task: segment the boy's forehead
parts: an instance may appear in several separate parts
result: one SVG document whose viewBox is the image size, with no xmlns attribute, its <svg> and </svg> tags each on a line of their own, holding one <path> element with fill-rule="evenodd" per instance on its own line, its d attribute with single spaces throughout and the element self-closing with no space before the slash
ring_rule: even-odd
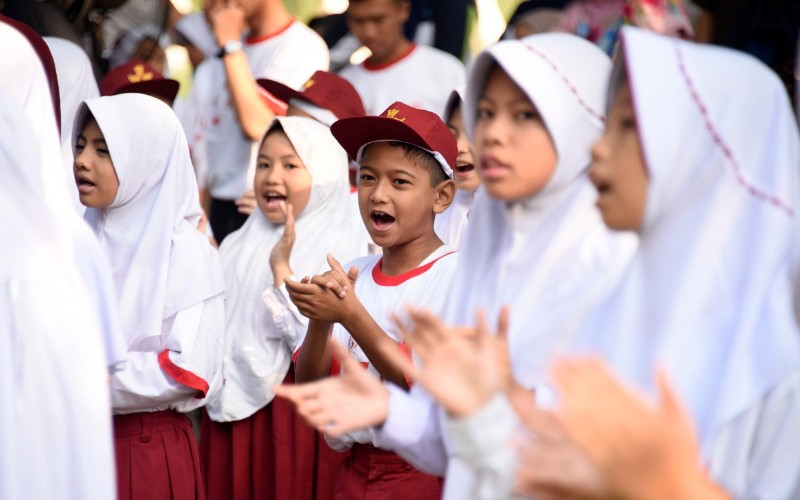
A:
<svg viewBox="0 0 800 500">
<path fill-rule="evenodd" d="M 409 173 L 415 173 L 419 169 L 427 171 L 423 165 L 408 156 L 402 147 L 390 144 L 386 142 L 377 142 L 365 146 L 361 156 L 360 168 L 368 168 L 381 171 L 402 170 L 409 171 Z"/>
</svg>

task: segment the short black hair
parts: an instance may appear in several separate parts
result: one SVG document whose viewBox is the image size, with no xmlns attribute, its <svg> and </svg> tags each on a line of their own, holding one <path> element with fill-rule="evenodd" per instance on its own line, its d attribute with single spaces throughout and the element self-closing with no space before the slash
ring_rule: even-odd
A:
<svg viewBox="0 0 800 500">
<path fill-rule="evenodd" d="M 401 141 L 385 141 L 389 146 L 403 149 L 404 157 L 412 162 L 425 168 L 428 172 L 430 177 L 431 187 L 435 187 L 449 178 L 438 161 L 433 154 L 426 150 L 412 144 Z M 363 156 L 369 146 L 368 144 L 363 150 L 361 154 Z"/>
</svg>

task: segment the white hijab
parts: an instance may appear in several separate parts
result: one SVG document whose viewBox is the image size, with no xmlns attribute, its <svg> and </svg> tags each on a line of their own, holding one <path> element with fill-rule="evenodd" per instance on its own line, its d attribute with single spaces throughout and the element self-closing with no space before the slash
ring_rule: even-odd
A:
<svg viewBox="0 0 800 500">
<path fill-rule="evenodd" d="M 106 356 L 103 350 L 103 325 L 85 283 L 86 278 L 75 259 L 73 236 L 46 202 L 40 174 L 37 135 L 16 99 L 0 89 L 0 223 L 8 237 L 0 245 L 0 385 L 4 400 L 0 407 L 0 498 L 110 498 L 115 495 L 114 464 Z"/>
<path fill-rule="evenodd" d="M 523 39 L 499 42 L 478 56 L 470 73 L 463 114 L 468 133 L 473 134 L 478 101 L 493 65 L 498 64 L 523 91 L 539 110 L 553 141 L 558 160 L 553 176 L 541 191 L 523 200 L 512 203 L 491 199 L 481 187 L 472 206 L 447 318 L 453 324 L 472 324 L 476 308 L 484 308 L 490 321 L 494 322 L 502 306 L 507 303 L 511 309 L 509 347 L 514 375 L 524 385 L 532 388 L 540 383 L 542 372 L 555 350 L 566 343 L 578 325 L 576 321 L 608 287 L 613 286 L 629 262 L 636 245 L 634 235 L 612 233 L 605 227 L 595 206 L 596 193 L 587 176 L 590 159 L 590 147 L 603 130 L 606 83 L 611 64 L 604 53 L 592 44 L 575 36 L 564 34 L 542 34 Z"/>
<path fill-rule="evenodd" d="M 2 70 L 0 74 L 0 91 L 7 93 L 22 109 L 28 120 L 35 125 L 36 144 L 41 160 L 41 173 L 44 184 L 46 203 L 57 212 L 76 208 L 71 201 L 70 189 L 75 189 L 71 171 L 67 173 L 63 167 L 59 135 L 53 108 L 53 103 L 44 69 L 37 54 L 26 38 L 14 28 L 0 21 L 0 45 L 3 49 Z"/>
<path fill-rule="evenodd" d="M 227 341 L 226 362 L 231 368 L 226 370 L 225 398 L 241 404 L 245 411 L 225 403 L 226 419 L 238 419 L 248 416 L 271 401 L 273 397 L 273 387 L 282 381 L 288 369 L 292 353 L 288 345 L 279 350 L 265 346 L 265 340 L 281 340 L 262 298 L 263 291 L 274 284 L 268 256 L 284 232 L 284 226 L 271 224 L 257 208 L 239 230 L 226 237 L 220 249 L 227 287 L 226 322 Z M 326 255 L 331 252 L 343 265 L 358 256 L 350 218 L 349 199 L 348 157 L 325 125 L 309 118 L 297 117 L 277 117 L 269 131 L 280 124 L 311 176 L 312 184 L 309 202 L 296 221 L 296 239 L 290 256 L 290 266 L 296 279 L 328 269 Z"/>
<path fill-rule="evenodd" d="M 653 370 L 663 366 L 697 424 L 706 459 L 716 434 L 724 424 L 749 409 L 786 377 L 800 370 L 800 330 L 793 313 L 792 282 L 797 283 L 798 218 L 800 214 L 800 139 L 786 93 L 777 77 L 756 59 L 736 51 L 675 40 L 632 28 L 622 28 L 622 53 L 632 93 L 649 184 L 639 252 L 618 291 L 588 321 L 578 338 L 578 348 L 594 351 L 607 361 L 623 379 L 653 393 Z M 621 76 L 621 61 L 615 75 Z"/>
<path fill-rule="evenodd" d="M 71 177 L 73 164 L 72 125 L 79 106 L 83 101 L 100 96 L 90 60 L 82 48 L 71 42 L 60 38 L 52 37 L 44 37 L 53 57 L 55 63 L 60 96 L 61 120 L 61 145 L 63 162 L 69 178 Z M 71 189 L 73 201 L 80 206 L 77 190 Z"/>
<path fill-rule="evenodd" d="M 123 330 L 129 350 L 148 337 L 161 335 L 163 321 L 180 311 L 221 293 L 225 289 L 218 255 L 206 237 L 196 230 L 201 214 L 197 185 L 189 156 L 188 146 L 181 126 L 171 108 L 157 99 L 141 94 L 123 94 L 87 100 L 79 109 L 74 123 L 73 138 L 74 142 L 89 112 L 93 115 L 105 138 L 120 185 L 113 203 L 105 209 L 88 208 L 84 217 L 96 234 L 101 245 L 112 264 L 112 273 L 119 302 Z"/>
</svg>

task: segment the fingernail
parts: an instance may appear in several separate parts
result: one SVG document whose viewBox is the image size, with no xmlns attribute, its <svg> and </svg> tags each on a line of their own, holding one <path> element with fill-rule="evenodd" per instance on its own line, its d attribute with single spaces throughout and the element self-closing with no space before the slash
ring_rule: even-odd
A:
<svg viewBox="0 0 800 500">
<path fill-rule="evenodd" d="M 344 290 L 339 293 L 339 297 L 344 298 L 346 296 L 346 292 Z"/>
</svg>

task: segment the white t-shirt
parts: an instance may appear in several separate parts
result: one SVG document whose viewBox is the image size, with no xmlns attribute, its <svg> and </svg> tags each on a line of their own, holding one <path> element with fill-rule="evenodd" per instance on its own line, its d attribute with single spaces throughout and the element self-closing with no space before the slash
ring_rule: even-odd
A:
<svg viewBox="0 0 800 500">
<path fill-rule="evenodd" d="M 463 64 L 454 56 L 431 47 L 412 45 L 410 52 L 399 60 L 388 65 L 375 68 L 364 64 L 346 66 L 339 75 L 350 81 L 360 94 L 368 115 L 378 115 L 394 102 L 400 101 L 412 106 L 430 111 L 440 115 L 444 109 L 447 100 L 454 89 L 465 85 L 465 69 Z"/>
<path fill-rule="evenodd" d="M 386 334 L 399 343 L 400 337 L 390 319 L 392 314 L 403 309 L 407 305 L 424 308 L 438 315 L 442 313 L 457 264 L 457 252 L 444 244 L 432 253 L 415 269 L 398 276 L 387 276 L 380 271 L 381 255 L 372 255 L 359 258 L 346 265 L 345 270 L 354 265 L 359 267 L 359 276 L 355 284 L 356 295 L 369 313 Z M 379 373 L 372 365 L 367 357 L 346 329 L 341 324 L 335 324 L 332 334 L 333 338 L 348 349 L 350 355 L 376 377 L 380 377 Z M 338 439 L 326 438 L 330 446 L 338 451 L 343 451 L 357 443 L 371 443 L 373 433 L 368 429 L 346 434 Z M 337 371 L 337 366 L 333 365 L 332 372 Z"/>
<path fill-rule="evenodd" d="M 250 186 L 252 178 L 248 178 L 248 170 L 255 156 L 258 143 L 250 140 L 243 134 L 230 93 L 223 61 L 217 58 L 208 58 L 197 69 L 188 105 L 182 118 L 191 149 L 199 184 L 208 188 L 212 196 L 218 199 L 233 200 L 241 196 Z M 278 81 L 292 88 L 299 88 L 316 70 L 327 70 L 329 66 L 329 53 L 324 41 L 313 30 L 294 20 L 287 28 L 265 39 L 244 41 L 244 50 L 254 79 L 266 78 Z"/>
</svg>

